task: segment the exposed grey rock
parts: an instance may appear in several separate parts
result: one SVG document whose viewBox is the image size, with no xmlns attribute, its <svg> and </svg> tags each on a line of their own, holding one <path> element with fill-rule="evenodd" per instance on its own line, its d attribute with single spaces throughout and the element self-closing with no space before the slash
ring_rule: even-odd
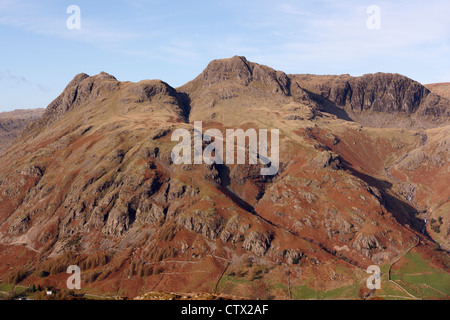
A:
<svg viewBox="0 0 450 320">
<path fill-rule="evenodd" d="M 135 219 L 135 214 L 129 204 L 121 201 L 117 201 L 116 203 L 109 213 L 108 218 L 105 225 L 102 230 L 106 235 L 111 235 L 120 236 L 124 234 L 128 230 Z"/>
<path fill-rule="evenodd" d="M 136 211 L 136 221 L 145 224 L 157 224 L 157 225 L 165 220 L 165 211 L 163 207 L 154 203 L 151 199 L 147 198 L 141 201 Z"/>
<path fill-rule="evenodd" d="M 290 79 L 284 72 L 276 71 L 272 68 L 247 61 L 245 57 L 235 56 L 230 59 L 215 60 L 211 61 L 201 75 L 202 79 L 208 86 L 219 82 L 223 82 L 229 80 L 233 80 L 247 86 L 253 81 L 262 83 L 267 85 L 272 89 L 274 93 L 278 93 L 286 95 L 290 95 Z"/>
<path fill-rule="evenodd" d="M 283 251 L 283 256 L 286 260 L 286 262 L 290 265 L 297 264 L 304 255 L 305 254 L 298 249 L 288 249 Z"/>
<path fill-rule="evenodd" d="M 180 215 L 177 220 L 178 224 L 184 227 L 188 230 L 192 231 L 212 240 L 216 239 L 219 235 L 223 227 L 224 219 L 214 212 L 207 212 L 198 210 L 188 215 L 186 214 Z"/>
<path fill-rule="evenodd" d="M 246 230 L 247 229 L 242 229 L 239 223 L 241 218 L 237 215 L 228 220 L 228 221 L 220 235 L 220 239 L 225 243 L 230 242 L 234 244 L 238 242 L 243 240 L 243 234 Z"/>
<path fill-rule="evenodd" d="M 312 161 L 312 165 L 317 168 L 325 168 L 330 167 L 335 170 L 342 168 L 342 164 L 341 159 L 339 155 L 333 152 L 327 151 L 322 151 L 320 154 L 315 157 Z"/>
<path fill-rule="evenodd" d="M 27 231 L 28 231 L 30 219 L 30 217 L 27 213 L 26 215 L 19 217 L 13 222 L 9 229 L 9 233 L 15 235 L 19 235 L 24 233 Z"/>
<path fill-rule="evenodd" d="M 198 188 L 193 187 L 185 184 L 179 180 L 175 179 L 170 180 L 169 192 L 168 190 L 167 200 L 170 201 L 180 199 L 187 196 L 192 197 L 196 196 L 199 192 Z"/>
<path fill-rule="evenodd" d="M 361 233 L 360 233 L 353 242 L 351 246 L 360 252 L 367 257 L 369 257 L 376 252 L 380 251 L 384 248 L 383 247 L 380 241 L 373 235 L 365 235 Z"/>
<path fill-rule="evenodd" d="M 247 250 L 252 252 L 258 256 L 262 256 L 266 253 L 270 246 L 272 241 L 273 237 L 271 233 L 266 233 L 262 234 L 255 231 L 252 231 L 245 239 L 245 240 L 242 247 Z"/>
<path fill-rule="evenodd" d="M 408 120 L 411 115 L 418 116 L 421 120 L 416 123 L 420 126 L 424 124 L 423 119 L 432 124 L 442 124 L 449 121 L 450 113 L 450 101 L 431 92 L 418 82 L 398 74 L 382 73 L 368 74 L 358 77 L 352 77 L 348 75 L 333 76 L 291 75 L 292 81 L 298 82 L 300 86 L 312 92 L 316 101 L 320 102 L 327 111 L 342 109 L 348 112 L 352 119 L 373 126 L 398 126 L 401 122 L 392 119 L 392 115 L 398 115 Z M 409 123 L 411 127 L 411 121 L 404 121 L 403 126 Z M 387 114 L 383 117 L 379 117 L 380 114 Z M 332 103 L 331 108 L 328 102 Z"/>
</svg>

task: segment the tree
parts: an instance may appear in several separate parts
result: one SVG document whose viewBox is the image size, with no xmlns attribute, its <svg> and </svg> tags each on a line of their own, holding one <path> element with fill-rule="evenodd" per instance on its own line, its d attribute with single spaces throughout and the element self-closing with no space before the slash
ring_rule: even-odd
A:
<svg viewBox="0 0 450 320">
<path fill-rule="evenodd" d="M 49 276 L 49 272 L 45 270 L 44 270 L 40 272 L 39 275 L 41 278 L 45 278 L 45 277 Z"/>
</svg>

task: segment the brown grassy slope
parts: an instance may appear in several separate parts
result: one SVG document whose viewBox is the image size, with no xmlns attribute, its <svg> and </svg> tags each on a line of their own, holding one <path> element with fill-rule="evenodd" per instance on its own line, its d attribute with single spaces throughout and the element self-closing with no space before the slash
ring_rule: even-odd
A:
<svg viewBox="0 0 450 320">
<path fill-rule="evenodd" d="M 344 286 L 365 287 L 365 268 L 371 264 L 387 264 L 421 238 L 426 251 L 433 245 L 420 231 L 422 226 L 414 198 L 409 202 L 396 188 L 404 181 L 394 177 L 394 168 L 406 154 L 419 147 L 423 139 L 412 130 L 364 128 L 353 122 L 339 120 L 335 115 L 317 111 L 315 102 L 300 87 L 288 82 L 281 72 L 235 57 L 224 61 L 217 61 L 200 76 L 177 91 L 157 79 L 137 83 L 120 82 L 110 75 L 78 76 L 46 110 L 46 114 L 23 133 L 23 140 L 0 157 L 0 239 L 2 243 L 0 274 L 3 280 L 10 276 L 17 256 L 21 256 L 20 265 L 28 269 L 29 275 L 22 283 L 37 282 L 54 286 L 65 285 L 64 265 L 83 264 L 83 287 L 104 294 L 135 297 L 151 291 L 224 293 L 253 298 L 270 298 L 309 297 L 303 291 L 324 291 Z M 193 120 L 204 120 L 204 128 L 278 128 L 280 132 L 280 172 L 270 179 L 259 176 L 259 167 L 244 165 L 174 165 L 170 159 L 170 152 L 175 143 L 170 141 L 171 132 L 177 128 L 192 129 Z M 86 262 L 96 252 L 106 252 L 109 258 L 100 264 Z M 433 184 L 416 188 L 445 202 L 445 193 L 433 194 Z M 446 176 L 438 166 L 431 173 L 435 181 L 444 181 Z M 189 124 L 185 112 L 186 94 L 190 101 Z M 40 278 L 39 273 L 44 270 L 52 273 L 46 278 Z"/>
<path fill-rule="evenodd" d="M 450 99 L 450 82 L 445 82 L 447 83 L 438 83 L 426 84 L 425 87 L 427 88 L 432 92 L 448 99 Z"/>
</svg>

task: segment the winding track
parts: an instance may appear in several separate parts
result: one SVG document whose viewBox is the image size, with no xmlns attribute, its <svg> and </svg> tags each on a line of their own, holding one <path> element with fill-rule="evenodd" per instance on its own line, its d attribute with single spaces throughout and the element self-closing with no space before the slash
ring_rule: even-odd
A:
<svg viewBox="0 0 450 320">
<path fill-rule="evenodd" d="M 400 260 L 403 257 L 410 252 L 413 248 L 417 247 L 420 243 L 420 239 L 418 238 L 417 237 L 417 242 L 414 244 L 407 250 L 401 255 L 399 256 L 393 261 L 388 270 L 388 281 L 394 284 L 407 294 L 412 298 L 415 299 L 419 300 L 421 299 L 411 294 L 404 288 L 399 284 L 393 280 L 391 278 L 391 270 L 394 264 Z"/>
</svg>

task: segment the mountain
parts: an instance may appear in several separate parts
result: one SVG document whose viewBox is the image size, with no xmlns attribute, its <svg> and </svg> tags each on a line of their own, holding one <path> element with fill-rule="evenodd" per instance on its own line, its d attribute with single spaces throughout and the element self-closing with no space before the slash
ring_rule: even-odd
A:
<svg viewBox="0 0 450 320">
<path fill-rule="evenodd" d="M 241 114 L 250 119 L 256 118 L 258 113 L 264 118 L 269 113 L 276 111 L 286 117 L 304 116 L 311 119 L 317 106 L 303 89 L 296 84 L 291 82 L 290 78 L 283 72 L 275 70 L 269 67 L 247 61 L 245 57 L 236 56 L 229 59 L 213 60 L 198 77 L 177 89 L 177 91 L 182 92 L 190 98 L 191 111 L 190 118 L 205 121 L 218 121 L 228 125 L 234 124 L 239 125 L 242 121 Z"/>
<path fill-rule="evenodd" d="M 450 83 L 448 82 L 444 83 L 440 83 L 426 84 L 425 87 L 435 94 L 439 95 L 448 99 L 450 99 Z"/>
<path fill-rule="evenodd" d="M 81 266 L 84 291 L 102 295 L 136 297 L 151 292 L 203 292 L 252 298 L 275 299 L 320 297 L 324 294 L 336 297 L 368 297 L 375 294 L 366 288 L 367 267 L 375 264 L 403 278 L 402 269 L 411 255 L 427 268 L 427 275 L 448 277 L 449 221 L 449 192 L 447 187 L 449 132 L 448 100 L 430 92 L 420 84 L 400 75 L 379 74 L 360 77 L 292 75 L 236 57 L 212 61 L 198 77 L 177 89 L 158 79 L 124 83 L 104 72 L 94 76 L 79 73 L 47 108 L 40 118 L 27 125 L 8 150 L 0 155 L 0 256 L 4 262 L 0 267 L 0 277 L 4 283 L 38 284 L 62 288 L 65 284 L 67 265 Z M 203 129 L 279 129 L 279 171 L 273 176 L 260 175 L 261 164 L 174 164 L 170 154 L 177 142 L 170 139 L 176 128 L 194 132 L 194 121 L 202 121 Z M 450 294 L 440 287 L 426 292 L 411 284 L 412 291 L 435 299 Z M 402 289 L 384 278 L 382 295 L 405 295 Z"/>
<path fill-rule="evenodd" d="M 43 113 L 45 109 L 23 109 L 0 113 L 0 153 L 7 148 L 8 144 L 12 141 L 17 138 L 17 137 L 27 124 L 39 118 Z"/>
<path fill-rule="evenodd" d="M 360 77 L 352 77 L 348 75 L 334 76 L 299 75 L 292 76 L 298 84 L 316 96 L 318 101 L 325 106 L 325 111 L 346 113 L 349 118 L 364 125 L 383 127 L 429 127 L 447 123 L 450 116 L 449 100 L 429 91 L 426 87 L 415 81 L 399 74 L 375 73 L 377 74 L 367 74 Z"/>
</svg>

